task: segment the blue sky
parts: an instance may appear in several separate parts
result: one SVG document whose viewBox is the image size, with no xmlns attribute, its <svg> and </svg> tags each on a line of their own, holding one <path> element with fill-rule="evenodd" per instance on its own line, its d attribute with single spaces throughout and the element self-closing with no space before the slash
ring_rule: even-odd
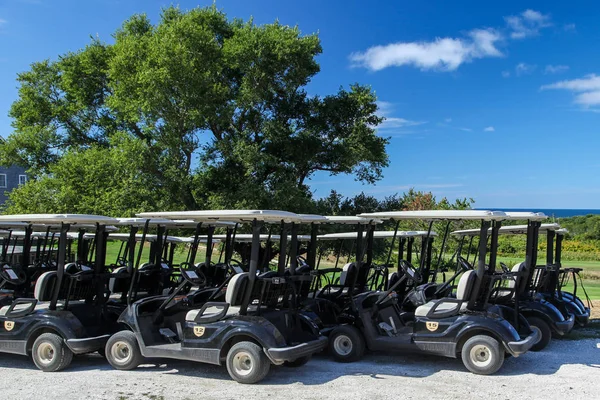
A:
<svg viewBox="0 0 600 400">
<path fill-rule="evenodd" d="M 476 207 L 571 208 L 599 208 L 600 187 L 599 130 L 600 112 L 600 75 L 599 29 L 600 5 L 589 2 L 582 8 L 571 2 L 546 1 L 460 2 L 435 1 L 423 2 L 327 0 L 298 0 L 293 2 L 274 0 L 220 0 L 215 3 L 231 17 L 254 18 L 256 23 L 280 22 L 299 26 L 304 33 L 319 32 L 324 51 L 319 60 L 322 70 L 307 89 L 312 94 L 327 94 L 355 82 L 371 85 L 378 95 L 382 112 L 388 119 L 378 134 L 392 138 L 388 150 L 391 162 L 384 179 L 375 186 L 364 186 L 347 176 L 317 176 L 310 182 L 317 196 L 324 196 L 333 188 L 348 196 L 363 190 L 379 197 L 403 191 L 410 187 L 453 198 L 467 196 L 476 199 Z M 16 97 L 16 73 L 27 70 L 30 63 L 82 48 L 93 34 L 110 43 L 112 32 L 133 13 L 146 13 L 156 22 L 161 8 L 172 2 L 143 0 L 1 0 L 0 5 L 0 132 L 4 137 L 11 132 L 8 109 Z M 213 1 L 182 1 L 177 3 L 184 9 L 207 5 Z"/>
</svg>

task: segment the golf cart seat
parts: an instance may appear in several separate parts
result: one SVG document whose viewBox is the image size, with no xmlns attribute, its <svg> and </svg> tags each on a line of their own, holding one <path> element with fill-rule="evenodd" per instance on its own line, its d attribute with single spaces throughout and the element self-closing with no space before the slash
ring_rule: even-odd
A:
<svg viewBox="0 0 600 400">
<path fill-rule="evenodd" d="M 525 262 L 515 264 L 512 268 L 510 272 L 515 274 L 514 279 L 509 279 L 505 287 L 501 287 L 496 290 L 496 297 L 503 298 L 504 301 L 505 298 L 512 299 L 515 295 L 516 289 L 520 291 L 525 288 L 521 286 L 526 283 L 526 279 L 520 279 L 521 275 L 522 275 L 526 268 Z M 517 282 L 519 282 L 519 287 L 517 288 Z"/>
<path fill-rule="evenodd" d="M 317 292 L 315 297 L 320 298 L 324 298 L 337 297 L 342 294 L 347 293 L 348 285 L 354 280 L 354 276 L 358 273 L 355 263 L 347 263 L 342 269 L 340 274 L 338 284 L 333 284 L 327 285 L 322 288 Z"/>
<path fill-rule="evenodd" d="M 14 305 L 8 305 L 0 308 L 0 316 L 6 316 L 10 310 L 11 314 L 16 313 L 20 316 L 24 316 L 33 312 L 35 308 L 35 304 L 39 301 L 44 302 L 52 300 L 52 295 L 55 283 L 56 283 L 56 271 L 48 271 L 41 275 L 36 282 L 34 293 L 35 300 L 29 299 L 17 299 Z M 22 302 L 21 305 L 17 303 Z"/>
<path fill-rule="evenodd" d="M 120 293 L 128 289 L 128 285 L 127 283 L 129 275 L 127 272 L 127 267 L 123 266 L 115 269 L 111 275 L 108 286 L 109 290 L 111 294 Z"/>
<path fill-rule="evenodd" d="M 245 290 L 249 281 L 249 274 L 245 272 L 233 276 L 228 284 L 225 299 L 225 303 L 206 303 L 201 309 L 190 310 L 186 315 L 185 320 L 189 322 L 196 322 L 197 318 L 201 317 L 204 319 L 208 319 L 212 315 L 216 316 L 222 314 L 223 306 L 228 306 L 226 313 L 222 316 L 238 314 L 242 303 Z"/>
<path fill-rule="evenodd" d="M 464 273 L 459 281 L 456 294 L 456 298 L 443 298 L 438 300 L 434 300 L 427 303 L 416 308 L 415 313 L 415 317 L 442 318 L 446 318 L 457 314 L 462 311 L 466 310 L 469 298 L 477 276 L 475 270 L 469 270 Z"/>
</svg>

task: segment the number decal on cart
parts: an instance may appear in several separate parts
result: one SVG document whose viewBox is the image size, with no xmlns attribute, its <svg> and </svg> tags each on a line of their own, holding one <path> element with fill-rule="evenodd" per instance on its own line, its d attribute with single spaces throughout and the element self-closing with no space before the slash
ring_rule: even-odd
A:
<svg viewBox="0 0 600 400">
<path fill-rule="evenodd" d="M 14 327 L 15 323 L 12 321 L 5 321 L 4 323 L 4 327 L 6 331 L 11 331 Z"/>
<path fill-rule="evenodd" d="M 199 326 L 195 326 L 194 329 L 194 335 L 198 337 L 200 337 L 204 335 L 205 331 L 205 327 Z"/>
<path fill-rule="evenodd" d="M 426 322 L 426 328 L 430 331 L 436 331 L 438 329 L 439 323 L 437 322 Z"/>
</svg>

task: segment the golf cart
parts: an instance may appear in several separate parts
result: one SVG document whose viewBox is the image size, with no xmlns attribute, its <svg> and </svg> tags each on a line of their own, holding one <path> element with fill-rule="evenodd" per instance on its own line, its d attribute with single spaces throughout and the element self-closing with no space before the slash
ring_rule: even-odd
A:
<svg viewBox="0 0 600 400">
<path fill-rule="evenodd" d="M 490 302 L 507 305 L 511 307 L 517 307 L 521 315 L 525 317 L 532 328 L 540 332 L 540 340 L 532 347 L 530 351 L 540 351 L 548 345 L 553 335 L 562 336 L 570 332 L 574 324 L 574 316 L 569 311 L 564 303 L 548 301 L 544 296 L 538 296 L 540 285 L 545 282 L 544 275 L 557 267 L 553 265 L 537 266 L 538 233 L 547 233 L 549 238 L 553 238 L 554 232 L 560 228 L 557 224 L 542 224 L 538 221 L 530 220 L 527 225 L 501 227 L 498 231 L 498 235 L 519 234 L 527 235 L 526 254 L 526 261 L 518 263 L 510 270 L 502 262 L 500 264 L 505 273 L 512 273 L 525 278 L 510 280 L 507 287 L 500 287 L 491 295 Z M 452 232 L 452 234 L 461 238 L 461 243 L 466 237 L 476 236 L 480 233 L 475 229 Z"/>
<path fill-rule="evenodd" d="M 414 313 L 403 312 L 399 305 L 400 300 L 395 291 L 407 278 L 417 282 L 421 280 L 417 270 L 406 260 L 401 260 L 402 277 L 384 292 L 366 292 L 355 296 L 345 311 L 350 317 L 347 323 L 339 325 L 329 335 L 329 351 L 337 361 L 348 362 L 360 359 L 366 349 L 377 351 L 414 351 L 451 357 L 461 357 L 466 368 L 475 374 L 492 374 L 502 366 L 506 352 L 514 357 L 525 353 L 538 339 L 538 333 L 531 330 L 526 320 L 516 315 L 516 321 L 505 318 L 516 314 L 508 307 L 488 304 L 488 299 L 491 289 L 506 278 L 499 275 L 493 275 L 486 271 L 487 240 L 488 228 L 492 225 L 495 229 L 500 226 L 500 221 L 508 218 L 505 213 L 486 211 L 456 211 L 437 210 L 433 211 L 404 211 L 361 214 L 360 217 L 399 220 L 452 221 L 480 221 L 480 260 L 476 270 L 471 267 L 461 276 L 455 296 L 429 302 L 418 307 Z M 497 236 L 492 235 L 492 250 L 489 254 L 491 265 L 495 264 L 495 241 Z M 363 261 L 360 256 L 356 261 L 359 266 Z"/>
<path fill-rule="evenodd" d="M 0 215 L 0 222 L 11 221 L 23 222 L 29 224 L 45 224 L 60 225 L 57 255 L 57 270 L 44 272 L 35 283 L 34 298 L 17 298 L 9 305 L 0 308 L 0 352 L 26 355 L 30 355 L 37 367 L 43 371 L 60 371 L 69 365 L 74 355 L 94 352 L 103 347 L 112 332 L 116 330 L 116 320 L 110 320 L 105 312 L 104 305 L 107 299 L 105 289 L 108 277 L 104 270 L 106 243 L 105 227 L 117 221 L 112 218 L 92 215 L 65 214 Z M 95 256 L 92 264 L 85 265 L 81 262 L 66 263 L 68 231 L 82 224 L 95 224 Z M 4 280 L 10 280 L 16 273 L 4 270 L 0 276 Z"/>
<path fill-rule="evenodd" d="M 257 383 L 267 375 L 271 364 L 280 364 L 302 365 L 313 353 L 320 352 L 326 345 L 326 338 L 319 335 L 318 328 L 314 322 L 295 308 L 294 284 L 283 277 L 283 265 L 279 264 L 279 272 L 258 275 L 260 236 L 261 227 L 267 223 L 286 225 L 301 220 L 296 214 L 280 211 L 256 210 L 200 211 L 160 212 L 138 214 L 143 218 L 158 218 L 191 219 L 198 223 L 198 227 L 225 220 L 251 224 L 253 237 L 249 272 L 232 275 L 226 284 L 225 301 L 216 301 L 209 297 L 204 304 L 191 305 L 181 293 L 186 284 L 201 288 L 207 280 L 192 265 L 180 266 L 181 277 L 185 280 L 168 296 L 156 296 L 130 302 L 118 321 L 129 328 L 113 335 L 106 344 L 107 359 L 113 367 L 124 370 L 136 368 L 142 361 L 144 357 L 181 359 L 226 366 L 231 377 L 241 383 Z M 215 291 L 215 297 L 221 292 Z"/>
</svg>

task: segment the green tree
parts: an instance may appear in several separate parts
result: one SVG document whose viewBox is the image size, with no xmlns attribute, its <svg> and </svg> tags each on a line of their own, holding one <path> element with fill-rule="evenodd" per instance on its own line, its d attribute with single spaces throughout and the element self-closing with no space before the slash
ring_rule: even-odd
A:
<svg viewBox="0 0 600 400">
<path fill-rule="evenodd" d="M 148 152 L 148 148 L 144 143 L 134 140 L 123 134 L 116 134 L 111 138 L 109 147 L 94 145 L 84 150 L 65 152 L 59 160 L 48 167 L 49 173 L 27 183 L 11 193 L 7 208 L 8 213 L 34 213 L 39 211 L 61 213 L 77 212 L 92 214 L 106 214 L 118 216 L 132 215 L 162 204 L 166 197 L 164 192 L 151 175 L 140 173 L 143 161 Z"/>
<path fill-rule="evenodd" d="M 312 195 L 307 184 L 314 172 L 323 171 L 333 174 L 353 174 L 359 182 L 372 183 L 380 179 L 388 160 L 385 150 L 387 139 L 377 136 L 375 129 L 383 120 L 377 114 L 376 96 L 369 87 L 356 84 L 324 97 L 307 95 L 305 87 L 320 70 L 316 58 L 322 51 L 317 34 L 302 35 L 299 29 L 275 23 L 256 26 L 253 21 L 228 20 L 225 14 L 214 7 L 198 8 L 187 12 L 171 7 L 163 10 L 159 23 L 153 26 L 145 15 L 133 15 L 114 35 L 114 44 L 108 44 L 96 38 L 84 49 L 32 64 L 30 71 L 18 74 L 19 96 L 10 110 L 14 131 L 0 146 L 0 163 L 27 165 L 35 181 L 17 190 L 13 197 L 14 207 L 25 207 L 22 197 L 36 186 L 71 194 L 82 188 L 69 179 L 67 161 L 78 163 L 80 156 L 96 163 L 95 153 L 109 152 L 116 146 L 114 137 L 124 135 L 145 148 L 133 161 L 141 181 L 153 183 L 162 196 L 150 196 L 143 204 L 148 208 L 188 209 L 216 207 L 279 208 L 302 211 L 312 208 Z M 91 200 L 72 196 L 73 211 L 87 210 Z M 86 174 L 99 174 L 84 184 L 102 184 L 102 171 L 89 167 Z M 94 210 L 108 212 L 112 202 L 106 199 L 96 199 Z"/>
</svg>

